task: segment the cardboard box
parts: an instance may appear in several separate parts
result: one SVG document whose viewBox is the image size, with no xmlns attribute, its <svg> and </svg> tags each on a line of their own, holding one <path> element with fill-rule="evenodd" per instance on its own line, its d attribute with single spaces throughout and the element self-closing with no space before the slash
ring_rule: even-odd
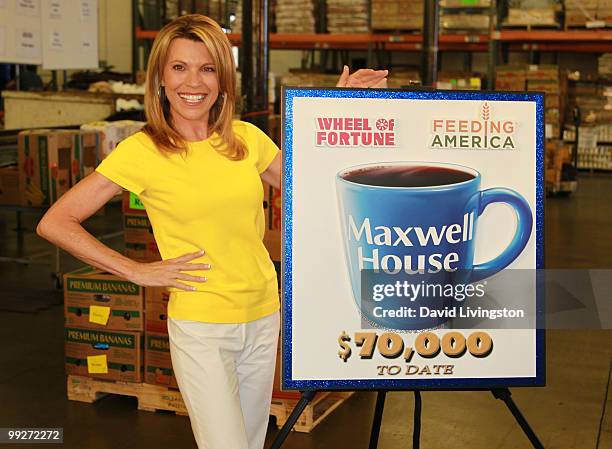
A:
<svg viewBox="0 0 612 449">
<path fill-rule="evenodd" d="M 126 256 L 141 261 L 148 262 L 161 260 L 161 256 L 158 249 L 150 222 L 146 215 L 140 215 L 124 214 L 124 236 L 126 251 Z"/>
<path fill-rule="evenodd" d="M 557 184 L 560 182 L 561 176 L 561 170 L 559 169 L 546 169 L 545 172 L 545 182 L 548 184 Z"/>
<path fill-rule="evenodd" d="M 161 334 L 167 334 L 167 313 L 169 297 L 170 293 L 166 287 L 147 287 L 145 290 L 145 327 L 146 331 Z"/>
<path fill-rule="evenodd" d="M 529 80 L 541 80 L 558 81 L 560 77 L 559 69 L 559 65 L 532 65 L 527 65 L 526 78 Z"/>
<path fill-rule="evenodd" d="M 544 92 L 547 94 L 551 94 L 558 95 L 560 92 L 560 86 L 558 81 L 552 80 L 527 80 L 527 87 L 529 91 L 535 91 Z"/>
<path fill-rule="evenodd" d="M 131 382 L 142 382 L 142 358 L 143 334 L 139 332 L 108 331 L 74 327 L 65 327 L 65 362 L 66 374 L 94 377 L 104 379 Z"/>
<path fill-rule="evenodd" d="M 0 168 L 0 205 L 19 205 L 21 201 L 21 197 L 19 187 L 19 172 L 17 166 L 9 167 Z"/>
<path fill-rule="evenodd" d="M 559 108 L 560 106 L 560 96 L 557 94 L 548 94 L 548 92 L 545 96 L 545 106 L 547 109 L 550 108 Z"/>
<path fill-rule="evenodd" d="M 173 371 L 170 353 L 169 339 L 167 334 L 160 334 L 147 331 L 145 335 L 145 383 L 169 387 L 179 388 Z"/>
<path fill-rule="evenodd" d="M 64 309 L 66 326 L 75 326 L 88 328 L 133 331 L 142 331 L 144 327 L 144 288 L 111 274 L 103 272 L 91 267 L 86 267 L 64 275 Z M 105 314 L 108 314 L 106 324 L 102 324 Z"/>
<path fill-rule="evenodd" d="M 71 157 L 71 167 L 72 165 L 71 181 L 72 185 L 76 185 L 79 181 L 93 172 L 99 163 L 99 154 L 102 138 L 99 132 L 93 131 L 78 131 L 74 133 L 74 139 Z"/>
<path fill-rule="evenodd" d="M 81 125 L 81 130 L 96 131 L 100 133 L 101 142 L 100 143 L 98 155 L 100 161 L 110 154 L 118 144 L 120 142 L 131 135 L 139 131 L 145 124 L 145 122 L 127 120 L 110 122 L 106 121 L 100 121 L 92 122 Z"/>
<path fill-rule="evenodd" d="M 64 193 L 69 190 L 71 183 L 70 166 L 74 132 L 66 130 L 27 130 L 19 133 L 18 142 L 19 189 L 21 193 L 21 204 L 25 206 L 48 206 L 52 204 Z"/>
<path fill-rule="evenodd" d="M 137 195 L 131 192 L 124 190 L 122 196 L 122 213 L 129 215 L 142 215 L 147 216 L 146 211 L 144 206 L 141 201 Z"/>
<path fill-rule="evenodd" d="M 269 185 L 264 183 L 264 211 L 266 224 L 264 238 L 264 243 L 273 261 L 280 261 L 282 253 L 281 249 L 282 211 L 282 202 L 280 190 L 276 189 Z"/>
</svg>

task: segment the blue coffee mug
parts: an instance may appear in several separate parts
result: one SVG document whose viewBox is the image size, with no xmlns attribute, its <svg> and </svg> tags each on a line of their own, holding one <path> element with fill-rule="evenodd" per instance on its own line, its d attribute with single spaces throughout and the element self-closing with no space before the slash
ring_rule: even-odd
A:
<svg viewBox="0 0 612 449">
<path fill-rule="evenodd" d="M 474 283 L 489 277 L 508 266 L 520 255 L 530 238 L 533 222 L 531 209 L 524 197 L 511 189 L 495 188 L 480 191 L 481 175 L 474 169 L 454 164 L 427 162 L 378 162 L 344 169 L 337 174 L 336 183 L 346 260 L 355 301 L 365 319 L 385 328 L 400 329 L 421 329 L 438 326 L 449 319 L 441 316 L 402 316 L 400 308 L 425 306 L 434 310 L 442 310 L 453 303 L 454 298 L 436 296 L 428 298 L 421 296 L 418 300 L 395 296 L 390 300 L 382 300 L 371 293 L 373 288 L 379 289 L 382 284 L 370 285 L 383 279 L 389 284 L 409 278 L 413 284 L 450 285 Z M 488 205 L 497 202 L 505 203 L 513 208 L 518 219 L 514 238 L 502 253 L 488 262 L 474 265 L 474 243 L 478 219 Z M 384 312 L 385 307 L 393 312 Z"/>
</svg>

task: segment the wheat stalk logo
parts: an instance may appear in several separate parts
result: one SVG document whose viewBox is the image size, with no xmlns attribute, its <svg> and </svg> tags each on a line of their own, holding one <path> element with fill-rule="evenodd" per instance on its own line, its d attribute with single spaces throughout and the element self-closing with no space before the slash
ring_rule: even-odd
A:
<svg viewBox="0 0 612 449">
<path fill-rule="evenodd" d="M 482 107 L 482 119 L 486 121 L 490 119 L 490 107 L 487 102 L 485 102 Z"/>
</svg>

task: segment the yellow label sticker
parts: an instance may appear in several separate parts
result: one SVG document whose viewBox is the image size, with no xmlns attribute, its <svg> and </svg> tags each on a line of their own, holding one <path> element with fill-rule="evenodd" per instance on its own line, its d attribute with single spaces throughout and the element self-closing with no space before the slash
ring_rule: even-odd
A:
<svg viewBox="0 0 612 449">
<path fill-rule="evenodd" d="M 110 311 L 111 311 L 110 307 L 102 306 L 91 305 L 89 312 L 89 322 L 99 324 L 106 326 L 110 315 Z"/>
<path fill-rule="evenodd" d="M 88 373 L 93 374 L 108 374 L 108 369 L 106 353 L 102 355 L 90 356 L 87 357 Z"/>
</svg>

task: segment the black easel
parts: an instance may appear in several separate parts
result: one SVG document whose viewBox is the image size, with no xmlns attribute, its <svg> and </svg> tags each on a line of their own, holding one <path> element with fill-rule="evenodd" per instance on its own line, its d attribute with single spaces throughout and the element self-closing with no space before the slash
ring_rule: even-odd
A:
<svg viewBox="0 0 612 449">
<path fill-rule="evenodd" d="M 495 398 L 503 401 L 508 408 L 523 431 L 535 449 L 544 449 L 544 447 L 514 401 L 511 397 L 511 391 L 507 388 L 494 388 L 489 390 Z M 302 392 L 301 397 L 299 401 L 273 442 L 269 449 L 280 449 L 301 414 L 310 401 L 314 398 L 316 391 L 312 390 Z M 386 395 L 387 391 L 382 390 L 378 391 L 369 445 L 369 449 L 377 449 Z M 415 400 L 413 428 L 413 442 L 412 449 L 420 449 L 421 414 L 422 408 L 421 394 L 421 390 L 412 390 L 415 396 Z"/>
</svg>

